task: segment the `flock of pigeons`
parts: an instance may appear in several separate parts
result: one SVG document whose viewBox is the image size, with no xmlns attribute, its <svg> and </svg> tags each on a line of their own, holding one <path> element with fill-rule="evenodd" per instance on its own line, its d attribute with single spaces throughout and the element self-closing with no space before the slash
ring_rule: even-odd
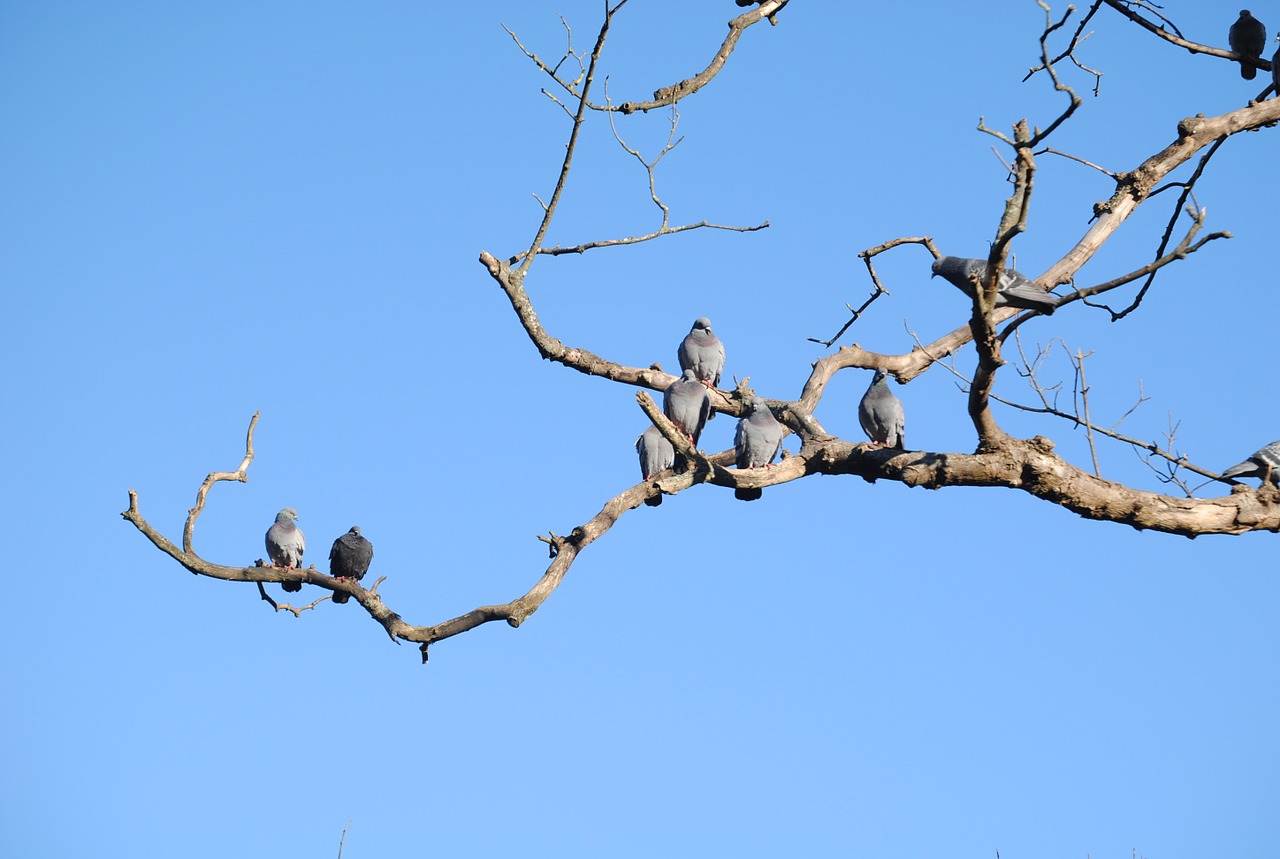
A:
<svg viewBox="0 0 1280 859">
<path fill-rule="evenodd" d="M 1259 60 L 1267 42 L 1265 26 L 1246 9 L 1240 11 L 1239 17 L 1229 30 L 1229 45 L 1232 51 L 1254 60 Z M 1271 59 L 1273 82 L 1277 95 L 1280 95 L 1280 47 Z M 1252 80 L 1256 77 L 1257 67 L 1241 59 L 1240 64 L 1242 78 Z M 1280 34 L 1276 38 L 1280 42 Z"/>
<path fill-rule="evenodd" d="M 699 317 L 676 353 L 683 374 L 664 391 L 663 412 L 696 446 L 707 421 L 714 417 L 707 388 L 718 387 L 725 362 L 725 347 L 712 330 L 709 318 Z M 781 450 L 785 429 L 762 398 L 754 396 L 747 415 L 737 425 L 734 442 L 736 469 L 750 469 L 770 466 Z M 878 368 L 858 408 L 859 423 L 873 444 L 904 450 L 905 417 L 902 403 L 887 386 L 887 369 Z M 1031 310 L 1051 316 L 1060 300 L 1015 270 L 1006 268 L 999 277 L 995 306 Z M 271 564 L 287 568 L 301 568 L 306 539 L 297 524 L 296 510 L 282 508 L 264 537 Z M 374 554 L 371 544 L 356 525 L 332 543 L 329 572 L 336 578 L 360 581 L 367 572 Z M 932 276 L 941 276 L 973 299 L 976 285 L 985 282 L 989 268 L 985 259 L 945 256 L 932 263 Z M 653 424 L 638 437 L 636 444 L 642 476 L 646 482 L 678 463 L 674 448 Z M 1280 487 L 1280 439 L 1260 449 L 1244 461 L 1223 471 L 1222 480 L 1251 476 Z M 1228 30 L 1231 50 L 1257 60 L 1266 46 L 1266 27 L 1247 10 L 1241 10 L 1238 20 Z M 761 488 L 736 488 L 735 498 L 747 501 L 762 498 Z M 1276 93 L 1280 96 L 1280 47 L 1272 58 L 1272 72 Z M 1256 78 L 1257 67 L 1241 60 L 1241 76 L 1248 81 Z M 300 592 L 302 584 L 287 582 L 281 585 L 286 592 Z M 645 505 L 658 506 L 663 501 L 660 493 L 645 499 Z M 347 603 L 349 595 L 336 591 L 331 598 L 336 603 Z M 738 5 L 749 5 L 754 0 L 738 0 Z"/>
<path fill-rule="evenodd" d="M 683 374 L 664 391 L 663 412 L 696 446 L 706 422 L 714 417 L 707 388 L 718 386 L 726 357 L 723 344 L 712 330 L 709 319 L 700 316 L 681 343 L 676 354 Z M 735 468 L 746 469 L 770 466 L 779 453 L 785 430 L 762 397 L 754 397 L 747 415 L 739 421 L 735 434 Z M 888 387 L 886 369 L 879 368 L 858 407 L 859 424 L 874 444 L 900 450 L 904 449 L 905 418 L 902 403 Z M 1060 299 L 1012 269 L 1005 269 L 998 280 L 995 307 L 1008 306 L 1052 315 Z M 664 469 L 681 466 L 672 445 L 655 426 L 648 427 L 636 441 L 642 478 L 647 482 Z M 933 276 L 941 275 L 972 298 L 978 283 L 985 279 L 988 269 L 986 260 L 946 256 L 933 263 Z M 762 497 L 761 488 L 735 488 L 735 498 L 748 501 Z M 660 493 L 645 499 L 645 505 L 658 506 L 663 501 Z"/>
<path fill-rule="evenodd" d="M 305 545 L 305 536 L 297 524 L 297 512 L 292 508 L 284 508 L 277 514 L 274 522 L 266 532 L 265 541 L 268 556 L 273 565 L 288 568 L 301 568 Z M 372 544 L 361 534 L 359 526 L 354 526 L 333 542 L 330 554 L 330 574 L 336 578 L 360 581 L 369 569 L 373 555 Z M 283 582 L 282 587 L 285 592 L 301 592 L 302 584 L 297 582 Z M 349 594 L 335 591 L 332 596 L 332 602 L 340 604 L 349 602 Z"/>
<path fill-rule="evenodd" d="M 683 375 L 664 390 L 663 412 L 696 447 L 707 421 L 714 417 L 707 388 L 719 386 L 725 359 L 724 345 L 712 330 L 709 318 L 699 317 L 676 351 Z M 769 467 L 780 452 L 785 429 L 762 398 L 753 397 L 747 416 L 739 420 L 734 439 L 736 469 Z M 905 416 L 902 402 L 889 390 L 886 368 L 878 368 L 858 407 L 859 423 L 873 444 L 904 451 Z M 1015 270 L 1005 268 L 998 279 L 995 306 L 1030 310 L 1050 316 L 1061 300 Z M 643 480 L 650 481 L 667 468 L 684 467 L 671 444 L 653 424 L 638 437 L 635 444 Z M 940 275 L 973 299 L 977 285 L 985 282 L 989 269 L 985 259 L 945 256 L 932 263 L 932 276 Z M 1280 487 L 1280 440 L 1257 451 L 1245 461 L 1227 469 L 1221 479 L 1256 477 Z M 763 497 L 761 488 L 735 488 L 735 499 L 750 501 Z M 659 506 L 663 500 L 660 493 L 644 499 L 647 506 Z M 1235 51 L 1237 35 L 1233 26 L 1231 39 Z M 1244 11 L 1241 20 L 1254 20 Z M 1275 66 L 1280 69 L 1280 50 Z"/>
</svg>

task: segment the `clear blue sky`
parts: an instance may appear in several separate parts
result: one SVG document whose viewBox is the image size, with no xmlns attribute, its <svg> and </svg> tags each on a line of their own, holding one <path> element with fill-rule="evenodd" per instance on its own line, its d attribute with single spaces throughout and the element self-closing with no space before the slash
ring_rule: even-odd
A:
<svg viewBox="0 0 1280 859">
<path fill-rule="evenodd" d="M 199 553 L 220 564 L 252 564 L 276 510 L 293 505 L 321 569 L 332 539 L 356 523 L 374 543 L 384 598 L 411 623 L 429 624 L 524 593 L 548 563 L 537 533 L 566 533 L 639 478 L 632 442 L 646 424 L 629 389 L 540 361 L 477 256 L 526 248 L 558 168 L 569 124 L 499 22 L 549 58 L 564 50 L 563 13 L 581 50 L 592 44 L 601 3 L 2 3 L 0 11 L 0 272 L 9 593 L 0 610 L 7 701 L 0 711 L 0 853 L 10 857 L 333 856 L 348 822 L 344 858 L 434 854 L 1076 857 L 1280 855 L 1280 706 L 1275 535 L 1190 540 L 1087 521 L 1016 492 L 918 489 L 824 477 L 770 489 L 753 505 L 706 485 L 630 514 L 579 559 L 561 588 L 519 631 L 497 623 L 435 646 L 427 667 L 351 605 L 274 615 L 253 588 L 189 576 L 118 517 L 133 487 L 150 521 L 176 540 L 205 473 L 237 466 L 250 414 L 262 410 L 250 483 L 217 485 L 195 536 Z M 696 232 L 633 248 L 537 262 L 527 286 L 553 335 L 626 364 L 674 366 L 676 345 L 696 316 L 709 315 L 728 347 L 727 370 L 769 397 L 794 398 L 822 349 L 804 338 L 831 335 L 870 288 L 856 252 L 901 235 L 931 235 L 948 254 L 984 255 L 1010 186 L 978 123 L 1050 122 L 1062 104 L 1040 79 L 1023 84 L 1044 18 L 1034 2 L 913 4 L 910 9 L 795 1 L 775 28 L 753 28 L 719 79 L 680 106 L 683 141 L 658 174 L 674 222 L 772 223 L 754 235 Z M 1196 192 L 1213 228 L 1235 233 L 1165 275 L 1140 313 L 1117 325 L 1081 306 L 1023 326 L 1024 338 L 1088 351 L 1095 417 L 1110 426 L 1143 391 L 1151 398 L 1123 427 L 1153 440 L 1176 421 L 1181 451 L 1220 469 L 1280 436 L 1274 393 L 1274 129 L 1229 141 Z M 1234 110 L 1260 91 L 1229 64 L 1169 47 L 1104 11 L 1083 57 L 1107 76 L 1079 113 L 1053 145 L 1114 170 L 1129 169 L 1174 139 L 1179 118 Z M 603 63 L 615 100 L 638 99 L 705 66 L 736 6 L 635 0 L 619 17 Z M 552 245 L 649 232 L 658 222 L 640 171 L 599 118 L 586 130 Z M 955 328 L 969 313 L 959 292 L 928 277 L 928 253 L 906 247 L 879 262 L 891 292 L 843 341 L 894 353 Z M 1077 241 L 1110 181 L 1078 163 L 1043 155 L 1028 233 L 1014 244 L 1019 269 L 1036 276 Z M 937 368 L 903 389 L 911 447 L 971 451 L 974 434 L 952 376 Z M 1168 195 L 1131 223 L 1082 275 L 1097 283 L 1146 263 L 1174 201 Z M 817 415 L 831 431 L 859 441 L 855 408 L 869 374 L 850 371 L 835 379 Z M 1188 37 L 1223 45 L 1237 6 L 1183 2 L 1166 6 Z M 1049 435 L 1072 462 L 1089 464 L 1082 435 L 1069 424 L 1000 411 L 1011 433 Z M 1128 447 L 1101 449 L 1104 477 L 1160 488 Z M 628 141 L 652 153 L 668 132 L 661 112 L 622 121 Z M 730 446 L 734 421 L 721 417 L 703 435 L 708 451 Z M 998 392 L 1025 400 L 1028 392 L 1009 367 Z M 1057 345 L 1048 377 L 1070 380 Z"/>
</svg>

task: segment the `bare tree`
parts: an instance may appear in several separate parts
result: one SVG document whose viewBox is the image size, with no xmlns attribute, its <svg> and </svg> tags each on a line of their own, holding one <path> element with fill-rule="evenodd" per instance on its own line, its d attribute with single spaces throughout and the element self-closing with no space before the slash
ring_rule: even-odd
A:
<svg viewBox="0 0 1280 859">
<path fill-rule="evenodd" d="M 306 569 L 222 566 L 204 560 L 192 549 L 195 524 L 215 482 L 248 480 L 257 415 L 249 423 L 245 455 L 237 470 L 208 474 L 188 515 L 180 549 L 143 518 L 134 491 L 124 516 L 157 547 L 191 572 L 228 581 L 257 582 L 262 599 L 297 616 L 329 597 L 298 607 L 273 601 L 262 585 L 274 582 L 305 583 L 353 597 L 393 640 L 419 643 L 424 662 L 431 644 L 498 619 L 518 627 L 551 595 L 581 552 L 646 499 L 707 483 L 726 488 L 758 488 L 818 475 L 844 475 L 930 488 L 973 487 L 1016 489 L 1089 518 L 1184 536 L 1280 530 L 1280 491 L 1264 482 L 1257 490 L 1237 484 L 1226 497 L 1195 498 L 1183 475 L 1220 476 L 1175 450 L 1176 425 L 1171 425 L 1163 443 L 1140 440 L 1094 422 L 1085 365 L 1088 353 L 1068 351 L 1074 376 L 1070 407 L 1059 405 L 1060 390 L 1039 381 L 1046 350 L 1026 353 L 1017 331 L 1038 313 L 997 305 L 999 284 L 1014 239 L 1026 229 L 1039 158 L 1049 155 L 1070 158 L 1105 175 L 1115 188 L 1109 199 L 1095 205 L 1088 227 L 1056 262 L 1032 281 L 1044 291 L 1071 284 L 1060 297 L 1055 323 L 1094 307 L 1117 321 L 1138 310 L 1161 271 L 1229 233 L 1202 233 L 1206 216 L 1194 199 L 1194 188 L 1223 142 L 1238 134 L 1273 127 L 1280 119 L 1280 98 L 1265 99 L 1270 87 L 1243 107 L 1218 116 L 1197 116 L 1177 121 L 1171 142 L 1139 163 L 1116 171 L 1053 148 L 1048 139 L 1074 118 L 1083 101 L 1059 72 L 1066 64 L 1093 77 L 1095 95 L 1103 74 L 1087 66 L 1081 50 L 1090 25 L 1138 26 L 1134 38 L 1157 37 L 1181 49 L 1269 69 L 1270 63 L 1185 39 L 1150 3 L 1096 0 L 1078 18 L 1072 6 L 1058 18 L 1044 2 L 1045 24 L 1039 40 L 1039 64 L 1029 72 L 1057 92 L 1062 108 L 1042 126 L 1022 119 L 1006 130 L 978 126 L 1002 147 L 1012 189 L 1004 204 L 986 262 L 986 277 L 973 277 L 971 314 L 953 330 L 902 354 L 885 354 L 846 344 L 816 362 L 796 398 L 765 400 L 800 443 L 800 451 L 771 468 L 735 470 L 733 450 L 703 454 L 665 417 L 649 392 L 665 390 L 677 378 L 658 366 L 631 367 L 577 347 L 543 329 L 527 285 L 539 259 L 659 240 L 695 230 L 759 231 L 769 224 L 672 223 L 655 183 L 655 168 L 678 145 L 676 105 L 711 84 L 732 59 L 742 33 L 762 22 L 785 24 L 787 0 L 765 0 L 729 22 L 729 32 L 700 73 L 656 90 L 651 97 L 617 102 L 601 87 L 603 48 L 629 0 L 607 5 L 591 49 L 576 51 L 568 22 L 569 47 L 559 59 L 547 59 L 508 31 L 517 46 L 550 81 L 544 93 L 562 107 L 570 127 L 559 177 L 526 248 L 503 256 L 482 250 L 478 261 L 502 291 L 540 358 L 637 390 L 636 403 L 688 464 L 616 493 L 595 515 L 565 535 L 545 535 L 551 561 L 528 592 L 506 603 L 487 605 L 433 625 L 412 625 L 386 605 L 373 587 Z M 827 431 L 813 415 L 835 373 L 854 368 L 885 368 L 903 384 L 939 365 L 960 377 L 967 393 L 967 414 L 977 437 L 973 451 L 910 451 L 843 439 Z M 608 122 L 617 143 L 643 166 L 662 224 L 650 233 L 613 238 L 587 237 L 574 246 L 545 246 L 548 230 L 566 198 L 567 181 L 585 124 Z M 1076 284 L 1076 274 L 1138 209 L 1162 195 L 1171 202 L 1166 228 L 1145 265 L 1097 284 Z M 1048 437 L 1014 438 L 1003 429 L 992 410 L 992 400 L 1085 428 L 1093 455 L 1092 472 L 1062 459 Z M 1147 490 L 1104 479 L 1098 471 L 1095 444 L 1104 438 L 1142 450 L 1165 491 Z M 874 265 L 877 257 L 904 247 L 923 246 L 936 258 L 943 256 L 929 236 L 888 238 L 862 252 L 872 292 L 830 339 L 816 341 L 832 348 L 874 301 L 887 293 Z M 618 118 L 660 109 L 671 111 L 671 130 L 666 145 L 650 160 L 626 143 Z M 1010 343 L 1015 367 L 1028 378 L 1039 402 L 1011 403 L 991 394 L 997 373 L 1008 372 Z M 732 389 L 712 388 L 710 394 L 714 411 L 742 418 L 755 394 L 744 378 Z M 967 370 L 955 366 L 954 353 L 972 341 L 977 358 Z M 1141 284 L 1135 293 L 1114 307 L 1108 303 L 1127 284 Z M 1193 161 L 1190 177 L 1174 181 L 1171 173 Z"/>
</svg>

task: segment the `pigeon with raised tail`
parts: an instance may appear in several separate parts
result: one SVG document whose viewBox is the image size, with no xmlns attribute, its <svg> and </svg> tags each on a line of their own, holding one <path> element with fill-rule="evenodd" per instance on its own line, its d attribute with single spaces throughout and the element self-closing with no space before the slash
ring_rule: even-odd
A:
<svg viewBox="0 0 1280 859">
<path fill-rule="evenodd" d="M 1222 473 L 1222 479 L 1249 477 L 1253 477 L 1280 487 L 1280 439 L 1267 445 L 1254 453 L 1246 460 L 1230 467 Z"/>
<path fill-rule="evenodd" d="M 1054 312 L 1060 299 L 1055 295 L 1044 290 L 1020 273 L 1010 268 L 1003 268 L 997 284 L 996 307 L 1010 307 L 1033 310 L 1049 315 Z M 988 271 L 987 260 L 946 256 L 935 261 L 932 266 L 932 276 L 940 275 L 960 289 L 972 299 L 976 294 L 974 279 L 980 284 L 985 282 Z"/>
</svg>

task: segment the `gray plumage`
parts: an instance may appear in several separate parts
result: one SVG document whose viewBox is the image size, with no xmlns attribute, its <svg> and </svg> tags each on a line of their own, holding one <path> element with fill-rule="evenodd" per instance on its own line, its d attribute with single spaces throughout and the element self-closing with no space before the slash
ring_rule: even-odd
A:
<svg viewBox="0 0 1280 859">
<path fill-rule="evenodd" d="M 1280 440 L 1269 444 L 1252 454 L 1248 459 L 1225 470 L 1222 474 L 1222 478 L 1256 477 L 1263 481 L 1268 481 L 1275 485 L 1280 487 Z"/>
<path fill-rule="evenodd" d="M 694 370 L 686 369 L 681 378 L 672 383 L 664 392 L 663 408 L 664 414 L 678 426 L 692 441 L 695 448 L 711 411 L 710 399 L 706 388 L 696 377 Z"/>
<path fill-rule="evenodd" d="M 1010 268 L 1003 268 L 998 281 L 995 306 L 1035 310 L 1051 316 L 1059 301 L 1058 297 L 1042 289 L 1020 273 Z M 960 289 L 972 299 L 977 294 L 972 280 L 976 277 L 979 283 L 984 283 L 988 272 L 987 260 L 946 256 L 934 262 L 932 268 L 933 276 L 939 275 Z"/>
<path fill-rule="evenodd" d="M 374 553 L 372 545 L 361 533 L 359 526 L 352 526 L 347 533 L 334 540 L 329 557 L 330 563 L 330 575 L 335 577 L 360 581 L 368 571 Z M 348 603 L 350 594 L 335 591 L 332 596 L 332 601 L 337 604 Z"/>
<path fill-rule="evenodd" d="M 305 536 L 296 523 L 297 513 L 293 508 L 283 508 L 277 515 L 274 522 L 265 534 L 265 541 L 268 557 L 273 565 L 288 568 L 301 568 L 303 555 L 305 550 Z M 288 592 L 299 592 L 302 587 L 301 583 L 293 582 L 284 582 L 281 587 Z"/>
<path fill-rule="evenodd" d="M 872 382 L 859 404 L 858 415 L 861 426 L 872 442 L 896 449 L 905 449 L 904 433 L 905 427 L 905 417 L 902 403 L 889 388 L 887 381 L 887 371 L 883 368 L 878 368 L 875 373 Z"/>
<path fill-rule="evenodd" d="M 1240 10 L 1239 18 L 1229 28 L 1229 44 L 1232 51 L 1253 59 L 1259 59 L 1266 45 L 1266 27 L 1247 10 Z M 1240 63 L 1242 79 L 1251 80 L 1256 77 L 1257 70 L 1255 66 L 1243 60 Z"/>
<path fill-rule="evenodd" d="M 639 458 L 642 480 L 650 481 L 656 474 L 671 467 L 674 463 L 675 451 L 672 445 L 656 426 L 650 425 L 637 439 L 635 445 Z M 652 497 L 646 498 L 644 503 L 649 506 L 659 506 L 662 502 L 662 494 L 658 493 Z"/>
<path fill-rule="evenodd" d="M 785 432 L 783 425 L 778 422 L 763 399 L 754 397 L 748 415 L 739 420 L 735 435 L 735 466 L 739 469 L 755 468 L 769 465 L 779 453 Z M 746 501 L 756 500 L 762 496 L 762 488 L 735 488 L 735 498 Z"/>
<path fill-rule="evenodd" d="M 710 320 L 705 317 L 699 317 L 694 323 L 689 333 L 683 340 L 678 349 L 678 360 L 682 371 L 692 369 L 698 379 L 718 388 L 725 360 L 725 352 L 723 344 L 712 331 Z"/>
</svg>

